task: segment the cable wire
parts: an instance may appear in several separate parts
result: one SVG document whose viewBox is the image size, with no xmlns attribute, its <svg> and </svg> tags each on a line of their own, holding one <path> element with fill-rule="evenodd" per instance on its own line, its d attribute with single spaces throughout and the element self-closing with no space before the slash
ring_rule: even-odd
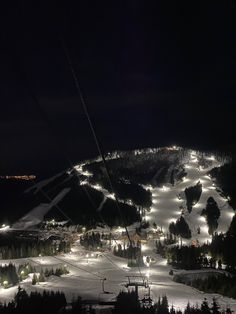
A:
<svg viewBox="0 0 236 314">
<path fill-rule="evenodd" d="M 62 44 L 65 55 L 74 81 L 75 86 L 83 108 L 85 114 L 89 124 L 95 143 L 100 156 L 101 156 L 102 160 L 108 180 L 112 193 L 113 192 L 115 199 L 115 203 L 121 218 L 124 224 L 124 227 L 131 246 L 132 248 L 132 242 L 125 222 L 120 208 L 119 204 L 112 182 L 108 169 L 107 165 L 106 160 L 103 153 L 97 136 L 92 122 L 90 117 L 89 112 L 84 99 L 79 82 L 78 78 L 74 69 L 67 47 L 64 40 L 62 40 Z M 141 276 L 143 276 L 141 272 L 140 266 L 138 263 L 138 268 Z"/>
</svg>

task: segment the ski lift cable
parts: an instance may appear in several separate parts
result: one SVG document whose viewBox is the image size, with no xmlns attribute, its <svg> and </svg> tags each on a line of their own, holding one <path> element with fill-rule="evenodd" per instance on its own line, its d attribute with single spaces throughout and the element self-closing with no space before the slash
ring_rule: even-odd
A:
<svg viewBox="0 0 236 314">
<path fill-rule="evenodd" d="M 127 273 L 123 270 L 125 269 L 123 269 L 112 261 L 107 255 L 103 254 L 101 255 L 103 256 L 114 266 L 118 269 L 125 273 Z"/>
<path fill-rule="evenodd" d="M 53 205 L 62 213 L 60 214 L 63 214 L 65 218 L 66 218 L 73 223 L 72 219 L 66 214 L 65 213 L 59 206 L 58 204 Z M 40 189 L 41 193 L 50 201 L 52 201 L 52 200 L 45 192 L 41 187 Z"/>
<path fill-rule="evenodd" d="M 72 267 L 76 268 L 85 272 L 89 273 L 89 274 L 99 278 L 99 280 L 103 279 L 105 278 L 101 276 L 88 270 L 89 269 L 85 269 L 79 266 L 75 265 L 71 263 L 66 260 L 59 258 L 55 256 L 54 257 L 54 258 L 67 264 L 71 266 Z"/>
<path fill-rule="evenodd" d="M 118 200 L 115 193 L 114 193 L 114 189 L 108 169 L 106 161 L 104 155 L 102 151 L 92 122 L 82 93 L 78 79 L 76 74 L 70 57 L 69 52 L 64 41 L 62 40 L 63 47 L 66 58 L 73 78 L 75 85 L 77 91 L 83 108 L 85 114 L 89 124 L 95 143 L 100 156 L 102 159 L 109 185 L 114 195 L 116 206 L 121 217 L 124 223 L 124 221 L 119 204 L 118 205 Z M 129 234 L 128 231 L 126 224 L 125 223 L 125 228 L 127 236 L 131 245 L 132 245 L 131 239 Z"/>
<path fill-rule="evenodd" d="M 27 86 L 26 87 L 27 92 L 29 93 L 34 102 L 37 106 L 42 118 L 46 121 L 50 131 L 55 135 L 56 135 L 56 133 L 46 114 L 38 100 L 36 96 L 32 91 L 32 90 L 27 83 L 27 81 L 24 75 L 23 74 L 24 82 L 25 80 Z M 86 195 L 89 200 L 89 201 L 96 211 L 97 208 L 92 197 L 85 186 L 83 185 L 82 184 L 82 188 Z M 76 224 L 75 223 L 72 218 L 67 215 L 61 208 L 57 203 L 55 206 L 58 210 L 63 216 L 74 224 Z M 65 152 L 63 148 L 63 153 L 69 165 L 74 170 L 74 166 L 71 160 Z M 46 192 L 40 186 L 39 190 L 49 201 L 53 201 L 52 200 Z M 103 222 L 104 223 L 106 224 L 103 218 L 99 212 L 99 215 Z M 75 171 L 76 176 L 79 178 L 77 171 Z"/>
<path fill-rule="evenodd" d="M 23 77 L 23 79 L 26 85 L 25 87 L 31 98 L 32 98 L 34 102 L 37 106 L 39 111 L 42 118 L 46 121 L 49 128 L 52 133 L 55 134 L 54 129 L 53 129 L 47 116 L 41 106 L 36 96 L 32 91 L 32 88 L 30 88 L 28 81 L 25 76 L 19 68 L 19 71 Z M 99 150 L 100 154 L 102 157 L 103 161 L 105 161 L 105 159 L 101 151 L 97 141 L 96 135 L 92 126 L 85 103 L 83 102 L 85 111 L 87 114 L 88 119 L 90 122 L 90 128 L 91 126 L 96 140 L 97 147 Z M 58 204 L 54 206 L 62 213 L 64 217 L 73 223 L 74 223 L 72 219 L 62 210 Z M 93 201 L 91 196 L 84 185 L 82 187 L 88 198 L 91 204 L 95 207 L 96 207 Z M 105 279 L 104 278 L 87 270 L 71 264 L 71 266 L 75 267 L 93 275 L 101 279 Z M 52 201 L 52 200 L 48 194 L 40 187 L 39 189 L 42 194 L 50 201 Z M 65 150 L 63 150 L 63 153 L 70 166 L 74 169 L 74 166 L 71 161 L 65 153 Z M 105 167 L 111 186 L 112 186 L 110 179 L 110 177 L 107 170 L 106 164 L 105 163 Z M 127 232 L 127 235 L 130 241 L 129 233 Z M 117 199 L 115 196 L 116 202 L 117 205 Z M 80 91 L 80 96 L 82 96 L 82 94 Z M 78 177 L 78 175 L 76 172 L 76 176 Z M 119 213 L 120 211 L 119 207 L 118 205 Z M 98 214 L 102 217 L 100 213 Z M 105 222 L 103 218 L 101 219 Z M 117 268 L 118 266 L 114 264 Z M 125 226 L 126 230 L 128 231 L 126 227 Z"/>
<path fill-rule="evenodd" d="M 23 80 L 25 84 L 24 86 L 26 91 L 36 105 L 38 109 L 38 111 L 43 120 L 46 121 L 49 128 L 53 133 L 55 135 L 52 127 L 49 120 L 46 115 L 39 102 L 36 96 L 33 92 L 33 90 L 28 81 L 24 72 L 17 61 L 15 59 L 16 63 L 16 67 L 18 68 L 18 72 Z M 55 207 L 62 213 L 64 217 L 68 219 L 73 223 L 73 220 L 65 214 L 63 210 L 56 204 Z M 52 201 L 52 200 L 45 191 L 44 192 L 40 186 L 39 189 L 44 196 L 49 200 Z M 69 160 L 68 157 L 69 156 L 65 156 L 67 160 Z"/>
<path fill-rule="evenodd" d="M 33 91 L 33 89 L 30 85 L 28 81 L 24 72 L 20 66 L 21 65 L 17 64 L 18 70 L 25 84 L 25 89 L 36 105 L 38 109 L 38 111 L 41 117 L 46 123 L 48 127 L 50 132 L 54 135 L 58 142 L 58 132 L 56 132 L 55 128 L 50 121 L 47 115 L 43 109 L 37 98 L 37 97 Z M 73 220 L 62 210 L 58 204 L 54 206 L 63 214 L 63 216 L 74 224 L 75 224 Z M 69 165 L 74 170 L 74 166 L 71 160 L 67 154 L 66 155 L 65 149 L 62 149 L 63 154 Z M 95 204 L 94 203 L 91 196 L 84 185 L 82 188 L 86 194 L 91 204 Z M 40 187 L 39 189 L 44 196 L 49 200 L 51 201 L 52 200 L 46 192 Z M 78 173 L 76 171 L 76 175 L 79 180 L 79 178 Z"/>
<path fill-rule="evenodd" d="M 125 222 L 120 208 L 119 204 L 112 182 L 108 169 L 106 160 L 101 148 L 100 145 L 99 141 L 97 136 L 87 107 L 82 92 L 77 75 L 74 69 L 67 47 L 64 40 L 62 40 L 62 44 L 66 59 L 74 81 L 75 86 L 83 108 L 85 114 L 89 124 L 95 143 L 98 151 L 103 163 L 110 188 L 114 195 L 116 206 L 120 215 L 122 222 L 123 220 L 125 230 L 130 243 L 131 248 L 132 246 L 132 242 Z M 141 276 L 142 275 L 143 276 L 141 272 L 140 266 L 138 263 L 138 268 Z"/>
</svg>

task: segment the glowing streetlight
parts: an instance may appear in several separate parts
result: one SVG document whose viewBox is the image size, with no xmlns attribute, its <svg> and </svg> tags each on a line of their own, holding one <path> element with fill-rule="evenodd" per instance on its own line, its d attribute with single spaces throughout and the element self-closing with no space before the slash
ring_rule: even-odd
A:
<svg viewBox="0 0 236 314">
<path fill-rule="evenodd" d="M 163 185 L 162 189 L 164 193 L 165 192 L 168 191 L 170 188 Z"/>
<path fill-rule="evenodd" d="M 115 194 L 113 193 L 111 193 L 107 195 L 107 197 L 112 199 L 115 200 Z"/>
<path fill-rule="evenodd" d="M 5 289 L 8 287 L 8 281 L 6 279 L 4 282 L 3 280 L 3 285 Z"/>
<path fill-rule="evenodd" d="M 198 220 L 202 222 L 205 222 L 205 218 L 203 216 L 199 216 L 201 217 L 198 217 Z"/>
<path fill-rule="evenodd" d="M 233 212 L 228 212 L 227 214 L 230 218 L 234 218 L 232 217 L 236 214 Z"/>
</svg>

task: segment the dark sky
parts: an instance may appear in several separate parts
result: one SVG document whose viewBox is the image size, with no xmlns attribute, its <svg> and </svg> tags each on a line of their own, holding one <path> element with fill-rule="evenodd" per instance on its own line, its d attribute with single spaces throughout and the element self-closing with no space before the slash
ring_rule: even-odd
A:
<svg viewBox="0 0 236 314">
<path fill-rule="evenodd" d="M 209 148 L 226 148 L 234 146 L 235 140 L 235 125 L 236 119 L 233 111 L 236 98 L 236 6 L 234 1 L 223 1 L 219 4 L 209 5 L 190 1 L 174 4 L 168 1 L 87 1 L 41 1 L 38 5 L 33 1 L 19 1 L 18 5 L 1 8 L 2 17 L 0 23 L 1 46 L 0 55 L 0 97 L 1 103 L 0 128 L 1 158 L 0 175 L 9 174 L 34 173 L 42 176 L 69 167 L 65 155 L 75 162 L 97 153 L 89 127 L 83 112 L 63 50 L 62 39 L 66 43 L 84 95 L 90 114 L 104 150 L 119 149 L 176 144 Z"/>
</svg>

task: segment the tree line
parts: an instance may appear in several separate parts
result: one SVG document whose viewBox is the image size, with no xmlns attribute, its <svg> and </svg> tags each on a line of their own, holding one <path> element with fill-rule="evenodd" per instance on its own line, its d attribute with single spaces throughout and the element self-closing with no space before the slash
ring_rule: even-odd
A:
<svg viewBox="0 0 236 314">
<path fill-rule="evenodd" d="M 69 253 L 71 249 L 71 243 L 68 241 L 60 240 L 54 241 L 49 239 L 47 240 L 38 240 L 38 241 L 27 239 L 14 239 L 10 238 L 4 244 L 0 243 L 0 259 L 14 259 L 32 257 L 36 257 L 40 255 L 40 254 L 46 256 L 51 256 L 56 255 L 60 253 Z"/>
<path fill-rule="evenodd" d="M 86 233 L 80 237 L 80 244 L 86 248 L 87 249 L 94 249 L 101 248 L 102 246 L 101 236 L 99 232 L 94 233 L 94 232 L 90 233 Z"/>
<path fill-rule="evenodd" d="M 7 304 L 0 304 L 0 314 L 22 314 L 41 313 L 43 312 L 53 314 L 60 313 L 64 314 L 68 313 L 73 314 L 95 314 L 95 310 L 92 304 L 86 303 L 80 297 L 74 298 L 70 304 L 67 303 L 66 298 L 63 292 L 43 291 L 43 293 L 35 292 L 28 293 L 20 287 L 18 287 L 18 291 L 13 300 Z M 232 311 L 228 305 L 226 309 L 222 310 L 214 297 L 210 304 L 205 298 L 200 305 L 191 305 L 188 302 L 183 310 L 175 309 L 174 305 L 170 305 L 167 297 L 165 296 L 159 297 L 155 304 L 151 299 L 139 300 L 135 292 L 120 292 L 114 305 L 112 313 L 117 314 L 122 314 L 126 313 L 133 314 L 232 314 Z M 148 300 L 151 302 L 145 302 Z"/>
<path fill-rule="evenodd" d="M 10 263 L 7 265 L 1 265 L 0 268 L 0 284 L 5 288 L 16 285 L 17 284 L 21 281 L 27 278 L 28 278 L 29 274 L 33 274 L 32 280 L 32 284 L 34 285 L 40 282 L 44 282 L 46 279 L 44 278 L 54 275 L 59 277 L 64 274 L 68 274 L 69 272 L 66 266 L 64 265 L 59 266 L 54 270 L 53 268 L 49 269 L 47 267 L 44 271 L 42 268 L 39 274 L 37 274 L 35 267 L 28 263 L 22 264 L 17 268 L 14 264 Z"/>
<path fill-rule="evenodd" d="M 218 293 L 224 296 L 225 296 L 236 299 L 236 280 L 235 276 L 232 276 L 228 274 L 221 274 L 217 276 L 211 275 L 204 279 L 199 278 L 191 281 L 191 285 L 201 291 L 208 293 Z"/>
<path fill-rule="evenodd" d="M 188 302 L 186 306 L 183 310 L 175 309 L 174 305 L 169 306 L 168 298 L 165 296 L 160 297 L 156 303 L 151 302 L 151 299 L 142 300 L 140 302 L 137 295 L 133 292 L 122 292 L 117 296 L 117 301 L 115 305 L 114 314 L 122 314 L 126 313 L 133 314 L 222 314 L 230 314 L 233 312 L 228 305 L 226 309 L 222 310 L 214 297 L 211 304 L 208 303 L 207 298 L 199 305 L 191 305 Z"/>
<path fill-rule="evenodd" d="M 141 246 L 139 242 L 137 246 L 133 245 L 129 245 L 122 247 L 121 244 L 118 244 L 118 245 L 114 247 L 113 254 L 116 256 L 122 257 L 128 259 L 128 266 L 131 267 L 141 266 L 143 265 L 143 261 L 141 251 Z"/>
<path fill-rule="evenodd" d="M 217 269 L 215 268 L 222 269 L 222 259 L 214 257 L 214 254 L 212 257 L 208 257 L 207 254 L 209 250 L 209 246 L 205 245 L 201 247 L 191 246 L 182 246 L 176 245 L 178 246 L 167 247 L 160 242 L 162 241 L 156 241 L 156 252 L 162 256 L 162 257 L 166 258 L 168 263 L 178 268 L 187 269 L 197 269 L 206 268 Z"/>
</svg>

